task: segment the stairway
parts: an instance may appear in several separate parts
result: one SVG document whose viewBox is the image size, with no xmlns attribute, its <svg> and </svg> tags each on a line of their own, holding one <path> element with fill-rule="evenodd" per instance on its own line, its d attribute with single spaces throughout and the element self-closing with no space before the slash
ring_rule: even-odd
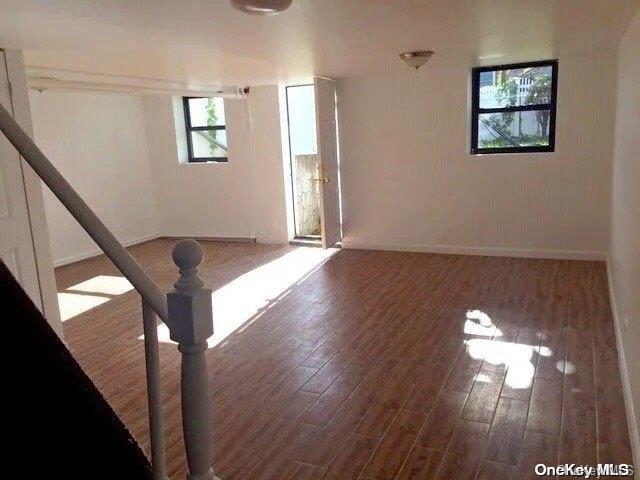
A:
<svg viewBox="0 0 640 480">
<path fill-rule="evenodd" d="M 0 302 L 4 337 L 6 345 L 5 369 L 9 382 L 4 385 L 5 409 L 3 431 L 8 451 L 3 457 L 21 472 L 23 478 L 152 479 L 151 465 L 131 435 L 20 286 L 4 264 L 0 261 Z"/>
</svg>

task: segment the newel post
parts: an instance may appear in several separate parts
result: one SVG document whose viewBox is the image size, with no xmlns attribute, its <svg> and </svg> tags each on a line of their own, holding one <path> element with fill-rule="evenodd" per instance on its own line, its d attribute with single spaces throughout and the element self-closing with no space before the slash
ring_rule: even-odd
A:
<svg viewBox="0 0 640 480">
<path fill-rule="evenodd" d="M 210 387 L 205 354 L 207 347 L 207 340 L 213 333 L 211 290 L 203 288 L 203 283 L 197 274 L 197 267 L 203 259 L 202 249 L 195 240 L 183 240 L 176 244 L 172 253 L 172 257 L 180 272 L 180 277 L 174 285 L 175 289 L 167 295 L 168 301 L 168 324 L 171 339 L 177 342 L 182 356 L 181 379 L 182 415 L 184 440 L 189 471 L 187 478 L 191 480 L 210 480 L 215 479 L 211 468 L 213 433 Z"/>
</svg>

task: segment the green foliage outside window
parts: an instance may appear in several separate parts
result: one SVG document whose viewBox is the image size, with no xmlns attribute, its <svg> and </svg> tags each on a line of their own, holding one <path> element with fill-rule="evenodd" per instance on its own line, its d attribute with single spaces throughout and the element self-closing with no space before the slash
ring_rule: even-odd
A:
<svg viewBox="0 0 640 480">
<path fill-rule="evenodd" d="M 214 101 L 212 98 L 208 98 L 205 108 L 207 113 L 207 126 L 216 126 L 218 118 L 216 114 L 216 110 Z M 218 146 L 217 137 L 217 130 L 212 130 L 207 138 L 209 146 L 211 152 L 215 152 Z"/>
<path fill-rule="evenodd" d="M 551 102 L 551 94 L 552 90 L 551 79 L 551 74 L 543 74 L 535 77 L 525 99 L 525 104 L 542 104 Z M 550 114 L 549 110 L 536 111 L 536 119 L 540 129 L 540 135 L 544 137 L 548 136 L 548 130 Z"/>
<path fill-rule="evenodd" d="M 481 140 L 482 146 L 486 148 L 499 147 L 508 147 L 522 145 L 549 145 L 549 129 L 550 111 L 545 109 L 535 111 L 536 121 L 538 125 L 538 131 L 533 135 L 528 135 L 521 132 L 515 137 L 511 132 L 511 126 L 518 112 L 502 112 L 498 114 L 492 114 L 487 120 L 485 124 L 499 134 L 496 138 L 489 140 Z M 533 81 L 521 105 L 534 105 L 551 103 L 552 87 L 552 79 L 551 74 L 543 73 L 535 69 L 526 69 L 520 74 L 521 78 L 533 73 Z M 503 106 L 516 106 L 518 102 L 518 82 L 516 78 L 510 77 L 508 71 L 500 71 L 497 75 L 495 96 L 498 103 Z"/>
</svg>

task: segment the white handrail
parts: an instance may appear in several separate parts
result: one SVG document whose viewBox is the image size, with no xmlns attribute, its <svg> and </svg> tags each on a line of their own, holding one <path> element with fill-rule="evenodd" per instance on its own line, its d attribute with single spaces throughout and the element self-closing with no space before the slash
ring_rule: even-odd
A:
<svg viewBox="0 0 640 480">
<path fill-rule="evenodd" d="M 167 302 L 165 296 L 146 273 L 101 221 L 60 173 L 39 149 L 6 109 L 0 103 L 0 129 L 21 155 L 95 242 L 130 282 L 161 319 L 166 322 L 167 318 Z"/>
<path fill-rule="evenodd" d="M 179 268 L 180 276 L 173 291 L 165 296 L 150 278 L 40 150 L 0 103 L 0 129 L 21 155 L 142 296 L 143 325 L 145 340 L 145 355 L 152 465 L 154 480 L 167 480 L 165 468 L 165 447 L 163 431 L 162 397 L 158 341 L 154 311 L 168 326 L 171 338 L 177 342 L 182 356 L 181 380 L 182 416 L 185 449 L 189 471 L 187 478 L 194 480 L 220 480 L 212 474 L 211 461 L 213 432 L 210 388 L 205 353 L 207 349 L 207 340 L 213 333 L 211 290 L 203 288 L 203 283 L 197 274 L 197 268 L 204 255 L 198 243 L 192 240 L 179 242 L 174 248 L 172 254 L 174 261 Z"/>
<path fill-rule="evenodd" d="M 154 480 L 166 480 L 161 393 L 160 368 L 156 324 L 154 312 L 166 323 L 168 317 L 167 298 L 138 264 L 39 149 L 4 107 L 0 103 L 0 129 L 27 162 L 78 222 L 140 294 L 143 300 L 143 327 L 145 339 L 145 356 L 149 414 L 149 422 L 152 456 L 152 467 Z"/>
</svg>

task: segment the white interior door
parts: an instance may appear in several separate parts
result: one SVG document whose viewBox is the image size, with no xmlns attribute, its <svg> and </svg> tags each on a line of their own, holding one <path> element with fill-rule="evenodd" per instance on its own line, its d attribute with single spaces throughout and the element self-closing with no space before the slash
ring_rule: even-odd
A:
<svg viewBox="0 0 640 480">
<path fill-rule="evenodd" d="M 30 225 L 21 159 L 18 153 L 2 133 L 0 133 L 0 257 L 11 271 L 30 297 L 38 307 L 42 308 L 36 263 Z M 4 50 L 0 50 L 0 102 L 9 112 L 13 112 L 11 101 L 11 96 L 7 71 L 7 63 Z"/>
<path fill-rule="evenodd" d="M 320 199 L 322 242 L 324 248 L 330 247 L 341 240 L 340 195 L 336 115 L 336 92 L 334 80 L 321 77 L 314 77 L 317 147 L 317 153 L 319 157 Z"/>
</svg>

